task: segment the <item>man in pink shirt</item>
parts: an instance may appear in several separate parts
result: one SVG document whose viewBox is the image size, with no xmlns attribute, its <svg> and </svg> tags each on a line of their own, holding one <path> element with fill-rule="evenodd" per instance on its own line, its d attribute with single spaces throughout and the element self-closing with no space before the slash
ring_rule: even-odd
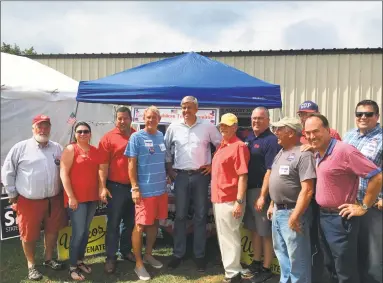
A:
<svg viewBox="0 0 383 283">
<path fill-rule="evenodd" d="M 326 256 L 326 266 L 335 282 L 344 283 L 360 283 L 357 259 L 357 238 L 359 230 L 359 216 L 363 216 L 373 204 L 382 187 L 382 176 L 381 169 L 361 154 L 355 147 L 337 140 L 331 137 L 327 118 L 319 113 L 315 113 L 308 117 L 305 123 L 306 137 L 310 145 L 316 152 L 317 176 L 316 200 L 320 207 L 320 228 L 322 236 L 324 252 Z M 366 194 L 361 205 L 355 203 L 359 184 L 359 177 L 369 179 Z"/>
</svg>

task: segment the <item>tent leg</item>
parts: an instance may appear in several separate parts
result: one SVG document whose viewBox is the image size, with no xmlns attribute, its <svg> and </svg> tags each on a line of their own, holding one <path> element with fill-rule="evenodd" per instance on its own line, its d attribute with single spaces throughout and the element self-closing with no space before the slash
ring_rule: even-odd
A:
<svg viewBox="0 0 383 283">
<path fill-rule="evenodd" d="M 73 136 L 74 127 L 76 123 L 75 122 L 72 126 L 70 137 L 69 144 L 71 143 Z M 75 117 L 77 117 L 78 107 L 79 103 L 77 100 L 77 102 L 74 114 L 75 114 Z"/>
</svg>

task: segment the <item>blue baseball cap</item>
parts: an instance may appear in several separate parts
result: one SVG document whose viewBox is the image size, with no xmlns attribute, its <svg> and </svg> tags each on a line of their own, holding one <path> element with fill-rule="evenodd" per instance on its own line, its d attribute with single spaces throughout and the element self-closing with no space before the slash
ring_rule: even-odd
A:
<svg viewBox="0 0 383 283">
<path fill-rule="evenodd" d="M 319 108 L 317 104 L 312 101 L 304 101 L 303 103 L 299 105 L 299 109 L 298 112 L 307 112 L 312 113 L 319 112 Z"/>
</svg>

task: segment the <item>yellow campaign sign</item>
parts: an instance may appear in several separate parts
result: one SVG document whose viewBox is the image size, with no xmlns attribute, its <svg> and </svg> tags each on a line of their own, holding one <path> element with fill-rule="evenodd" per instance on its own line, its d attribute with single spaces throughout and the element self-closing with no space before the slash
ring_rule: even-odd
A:
<svg viewBox="0 0 383 283">
<path fill-rule="evenodd" d="M 240 229 L 241 233 L 241 245 L 242 249 L 241 250 L 241 262 L 248 265 L 251 264 L 253 256 L 254 251 L 253 250 L 252 243 L 252 239 L 251 232 L 243 227 L 242 225 Z M 280 268 L 279 263 L 277 258 L 275 257 L 272 261 L 271 268 L 270 266 L 271 270 L 274 274 L 280 274 Z"/>
<path fill-rule="evenodd" d="M 86 252 L 85 256 L 93 255 L 105 252 L 105 245 L 106 223 L 106 216 L 95 216 L 92 220 L 89 230 L 88 244 L 86 248 Z M 60 230 L 57 243 L 58 260 L 65 260 L 69 258 L 69 249 L 70 241 L 72 234 L 72 226 L 68 226 Z"/>
</svg>

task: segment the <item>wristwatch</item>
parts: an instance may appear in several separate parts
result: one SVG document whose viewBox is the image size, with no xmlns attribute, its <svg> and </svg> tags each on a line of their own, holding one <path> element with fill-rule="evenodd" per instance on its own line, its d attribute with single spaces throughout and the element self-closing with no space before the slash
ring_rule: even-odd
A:
<svg viewBox="0 0 383 283">
<path fill-rule="evenodd" d="M 238 199 L 235 201 L 239 204 L 243 204 L 243 200 L 242 199 Z"/>
<path fill-rule="evenodd" d="M 369 208 L 366 204 L 363 203 L 361 206 L 363 210 L 367 211 Z"/>
</svg>

